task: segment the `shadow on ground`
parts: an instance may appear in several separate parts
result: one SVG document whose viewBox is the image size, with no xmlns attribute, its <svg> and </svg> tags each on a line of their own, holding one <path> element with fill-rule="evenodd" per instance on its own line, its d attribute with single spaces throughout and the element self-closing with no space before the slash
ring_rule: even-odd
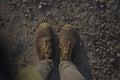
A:
<svg viewBox="0 0 120 80">
<path fill-rule="evenodd" d="M 72 57 L 73 58 L 73 63 L 76 65 L 80 73 L 82 73 L 82 74 L 86 78 L 86 80 L 93 80 L 93 78 L 92 78 L 92 73 L 90 68 L 89 60 L 87 56 L 87 54 L 84 46 L 84 44 L 81 38 L 79 37 L 79 35 L 77 35 L 78 40 L 76 45 L 74 49 L 74 51 Z M 78 33 L 77 33 L 78 34 Z"/>
<path fill-rule="evenodd" d="M 53 70 L 52 77 L 51 75 L 51 80 L 60 80 L 59 72 L 58 68 L 60 61 L 60 52 L 59 54 L 60 50 L 58 46 L 60 45 L 58 45 L 59 43 L 58 35 L 55 33 L 54 32 L 56 31 L 53 31 L 53 35 L 54 37 L 52 43 L 53 41 L 53 52 L 52 56 L 54 57 L 52 57 L 54 64 L 55 68 Z"/>
</svg>

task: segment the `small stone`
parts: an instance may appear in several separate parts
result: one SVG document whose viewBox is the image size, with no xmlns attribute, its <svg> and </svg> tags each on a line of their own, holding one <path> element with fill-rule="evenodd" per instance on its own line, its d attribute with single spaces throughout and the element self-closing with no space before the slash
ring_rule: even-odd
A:
<svg viewBox="0 0 120 80">
<path fill-rule="evenodd" d="M 55 20 L 57 21 L 58 19 L 56 16 Z"/>
<path fill-rule="evenodd" d="M 9 9 L 11 10 L 14 9 L 10 7 Z"/>
<path fill-rule="evenodd" d="M 99 6 L 102 8 L 104 8 L 104 5 Z"/>
<path fill-rule="evenodd" d="M 109 42 L 108 40 L 107 45 L 110 45 L 110 41 Z"/>
<path fill-rule="evenodd" d="M 8 4 L 13 4 L 11 5 L 15 4 L 15 2 L 12 2 Z"/>
<path fill-rule="evenodd" d="M 96 51 L 97 53 L 99 50 L 99 48 L 97 48 Z"/>
<path fill-rule="evenodd" d="M 40 4 L 45 6 L 48 5 L 44 2 L 40 2 Z"/>
<path fill-rule="evenodd" d="M 43 19 L 45 22 L 46 18 L 46 17 L 44 17 Z"/>
<path fill-rule="evenodd" d="M 43 6 L 40 4 L 39 6 L 38 4 L 38 9 L 42 9 Z"/>
<path fill-rule="evenodd" d="M 25 12 L 29 13 L 31 11 L 29 9 Z"/>
<path fill-rule="evenodd" d="M 28 17 L 28 14 L 25 14 L 25 17 Z"/>
<path fill-rule="evenodd" d="M 117 53 L 117 57 L 120 57 L 120 53 Z"/>
<path fill-rule="evenodd" d="M 110 58 L 110 62 L 113 62 L 114 61 L 113 57 L 111 60 Z"/>
<path fill-rule="evenodd" d="M 33 18 L 36 20 L 38 20 L 38 17 Z"/>
</svg>

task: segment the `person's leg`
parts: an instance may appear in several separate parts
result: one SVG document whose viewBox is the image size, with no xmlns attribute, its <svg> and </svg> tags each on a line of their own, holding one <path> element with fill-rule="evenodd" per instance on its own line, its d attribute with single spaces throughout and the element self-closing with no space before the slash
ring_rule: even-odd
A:
<svg viewBox="0 0 120 80">
<path fill-rule="evenodd" d="M 38 28 L 36 31 L 35 39 L 37 54 L 38 52 L 39 62 L 36 66 L 37 69 L 44 80 L 48 80 L 50 73 L 52 70 L 53 66 L 53 62 L 51 58 L 52 54 L 51 56 L 52 52 L 52 33 L 51 26 L 47 23 L 42 23 Z"/>
<path fill-rule="evenodd" d="M 60 71 L 61 80 L 85 80 L 85 79 L 81 73 L 79 72 L 77 68 L 72 62 L 68 61 L 62 61 L 59 66 L 59 73 Z"/>
<path fill-rule="evenodd" d="M 42 60 L 36 65 L 35 66 L 35 67 L 38 71 L 42 77 L 43 79 L 44 80 L 48 80 L 50 78 L 53 67 L 54 69 L 53 61 L 50 59 L 44 59 L 46 60 Z"/>
<path fill-rule="evenodd" d="M 82 75 L 78 70 L 76 66 L 71 62 L 71 57 L 72 51 L 77 41 L 77 38 L 75 30 L 72 26 L 73 25 L 66 24 L 68 25 L 66 25 L 61 29 L 59 37 L 60 43 L 59 45 L 61 50 L 60 62 L 59 69 L 61 80 L 85 80 L 85 79 Z"/>
</svg>

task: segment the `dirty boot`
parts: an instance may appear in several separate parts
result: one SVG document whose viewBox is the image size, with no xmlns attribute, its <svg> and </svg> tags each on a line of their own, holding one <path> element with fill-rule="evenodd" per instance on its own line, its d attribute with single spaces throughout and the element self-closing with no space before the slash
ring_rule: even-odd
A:
<svg viewBox="0 0 120 80">
<path fill-rule="evenodd" d="M 60 61 L 67 60 L 67 61 L 71 61 L 71 57 L 72 51 L 77 41 L 77 39 L 76 35 L 75 30 L 72 26 L 72 25 L 67 24 L 64 26 L 63 27 L 60 32 L 59 39 L 60 40 L 59 43 L 60 41 L 59 46 L 61 50 L 61 52 Z"/>
<path fill-rule="evenodd" d="M 52 48 L 51 49 L 52 45 L 51 39 L 52 33 L 51 28 L 49 24 L 47 23 L 42 23 L 38 28 L 36 31 L 35 41 L 37 53 L 38 53 L 39 59 L 40 60 L 46 59 L 50 59 L 51 58 Z"/>
</svg>

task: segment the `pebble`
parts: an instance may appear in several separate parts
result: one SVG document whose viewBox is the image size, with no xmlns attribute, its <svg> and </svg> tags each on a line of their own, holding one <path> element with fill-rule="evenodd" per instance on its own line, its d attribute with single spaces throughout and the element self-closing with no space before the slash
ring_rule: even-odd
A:
<svg viewBox="0 0 120 80">
<path fill-rule="evenodd" d="M 40 4 L 38 5 L 38 9 L 42 9 L 43 6 Z"/>
<path fill-rule="evenodd" d="M 25 17 L 28 17 L 28 14 L 25 14 Z"/>
<path fill-rule="evenodd" d="M 117 57 L 120 57 L 120 53 L 117 53 Z"/>
<path fill-rule="evenodd" d="M 99 50 L 99 48 L 97 48 L 96 51 L 97 53 Z"/>
<path fill-rule="evenodd" d="M 33 18 L 36 20 L 38 20 L 38 17 Z"/>
<path fill-rule="evenodd" d="M 42 7 L 47 5 L 49 5 L 44 2 L 40 2 L 38 6 L 38 9 L 42 9 Z"/>
<path fill-rule="evenodd" d="M 114 58 L 110 59 L 110 62 L 113 62 L 114 60 Z"/>
</svg>

